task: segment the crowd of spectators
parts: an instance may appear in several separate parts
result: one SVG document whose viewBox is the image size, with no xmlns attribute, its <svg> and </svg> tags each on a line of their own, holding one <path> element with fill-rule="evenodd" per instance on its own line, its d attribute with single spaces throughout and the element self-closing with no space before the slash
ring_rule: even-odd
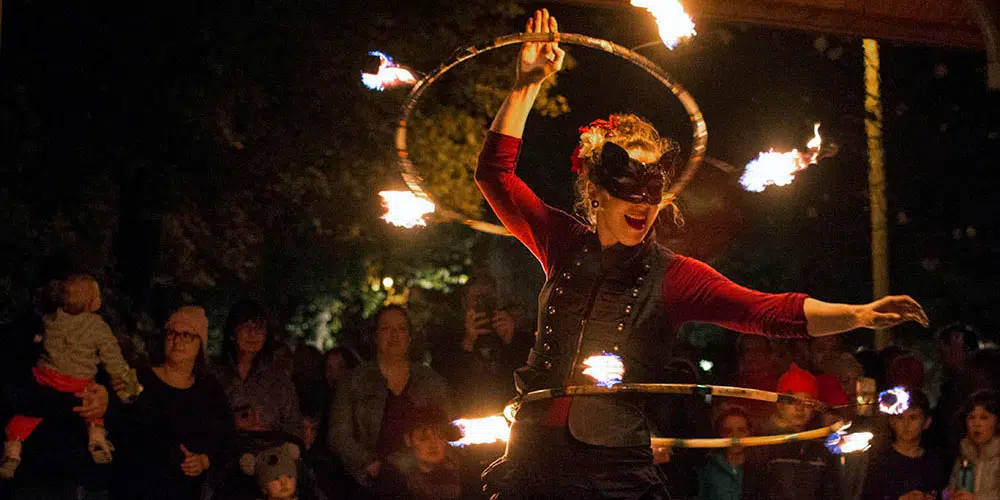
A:
<svg viewBox="0 0 1000 500">
<path fill-rule="evenodd" d="M 204 309 L 189 304 L 171 312 L 145 356 L 131 356 L 101 317 L 100 289 L 91 277 L 80 275 L 46 286 L 32 312 L 0 330 L 0 416 L 6 423 L 0 499 L 263 499 L 390 498 L 437 499 L 482 498 L 478 473 L 504 450 L 498 445 L 455 448 L 455 417 L 495 415 L 515 394 L 511 373 L 525 361 L 534 338 L 518 306 L 500 296 L 490 276 L 477 275 L 462 289 L 459 313 L 435 326 L 445 331 L 427 353 L 419 351 L 408 310 L 388 304 L 372 316 L 368 350 L 342 346 L 323 352 L 313 346 L 279 341 L 278 328 L 263 305 L 245 299 L 230 306 L 224 325 L 221 354 L 208 357 L 209 321 Z M 934 360 L 894 346 L 879 352 L 849 352 L 835 337 L 777 341 L 755 336 L 741 336 L 738 363 L 711 382 L 788 393 L 824 404 L 764 404 L 726 399 L 653 398 L 647 406 L 650 423 L 658 434 L 676 437 L 728 437 L 794 433 L 848 420 L 876 434 L 871 451 L 843 457 L 829 453 L 821 440 L 801 440 L 768 447 L 732 447 L 711 451 L 658 449 L 654 453 L 675 498 L 715 500 L 750 499 L 905 499 L 1000 499 L 1000 403 L 995 392 L 1000 356 L 971 329 L 956 323 L 936 332 Z M 705 383 L 706 376 L 697 347 L 681 343 L 664 361 L 662 382 Z M 866 404 L 878 390 L 903 385 L 911 393 L 910 409 L 898 416 L 884 416 Z M 926 377 L 925 366 L 940 366 L 938 377 Z"/>
</svg>

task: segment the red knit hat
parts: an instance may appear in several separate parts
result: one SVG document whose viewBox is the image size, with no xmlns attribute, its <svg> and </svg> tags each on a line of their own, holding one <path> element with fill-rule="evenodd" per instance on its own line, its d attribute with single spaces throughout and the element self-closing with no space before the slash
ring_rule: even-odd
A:
<svg viewBox="0 0 1000 500">
<path fill-rule="evenodd" d="M 816 379 L 812 374 L 792 363 L 789 369 L 779 378 L 777 386 L 777 392 L 782 393 L 806 393 L 815 399 L 819 397 L 819 389 Z"/>
<path fill-rule="evenodd" d="M 825 404 L 832 406 L 839 406 L 848 404 L 848 398 L 837 377 L 830 375 L 819 375 L 815 377 L 819 391 L 818 399 Z"/>
<path fill-rule="evenodd" d="M 924 367 L 922 361 L 913 354 L 908 353 L 897 357 L 892 361 L 889 370 L 889 383 L 894 386 L 901 385 L 918 388 L 922 387 L 924 382 Z"/>
</svg>

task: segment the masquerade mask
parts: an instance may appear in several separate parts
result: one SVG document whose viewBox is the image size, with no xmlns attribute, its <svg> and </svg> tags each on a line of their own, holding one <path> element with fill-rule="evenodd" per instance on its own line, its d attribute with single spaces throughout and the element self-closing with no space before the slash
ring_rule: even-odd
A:
<svg viewBox="0 0 1000 500">
<path fill-rule="evenodd" d="M 634 203 L 642 203 L 657 205 L 662 201 L 665 178 L 664 170 L 661 164 L 663 157 L 652 163 L 643 163 L 630 157 L 626 150 L 613 142 L 607 141 L 603 146 L 599 162 L 594 168 L 593 174 L 595 183 L 607 190 L 614 197 Z"/>
</svg>

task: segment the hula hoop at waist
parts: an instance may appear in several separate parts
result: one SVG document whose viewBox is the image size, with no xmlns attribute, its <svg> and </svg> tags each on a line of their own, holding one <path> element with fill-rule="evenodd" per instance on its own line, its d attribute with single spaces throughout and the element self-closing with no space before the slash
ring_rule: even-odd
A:
<svg viewBox="0 0 1000 500">
<path fill-rule="evenodd" d="M 801 403 L 826 409 L 827 405 L 812 399 L 762 390 L 738 387 L 695 384 L 635 383 L 621 383 L 607 387 L 595 385 L 573 386 L 532 391 L 517 399 L 509 405 L 512 411 L 504 413 L 511 419 L 515 417 L 517 409 L 521 404 L 568 396 L 591 396 L 637 394 L 687 394 L 699 396 L 708 396 L 729 397 L 784 404 Z M 795 433 L 764 436 L 751 436 L 740 438 L 674 438 L 652 437 L 651 446 L 666 446 L 678 448 L 723 448 L 731 446 L 742 446 L 747 447 L 772 445 L 823 438 L 848 427 L 850 422 L 839 421 L 831 425 Z"/>
</svg>

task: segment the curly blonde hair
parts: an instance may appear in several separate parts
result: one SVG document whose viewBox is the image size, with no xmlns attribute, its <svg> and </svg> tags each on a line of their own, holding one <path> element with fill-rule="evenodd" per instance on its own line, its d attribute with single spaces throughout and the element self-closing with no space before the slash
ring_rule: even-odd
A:
<svg viewBox="0 0 1000 500">
<path fill-rule="evenodd" d="M 651 153 L 658 158 L 663 157 L 661 162 L 665 167 L 664 189 L 668 189 L 673 180 L 679 155 L 679 145 L 671 139 L 661 136 L 651 123 L 634 114 L 611 114 L 609 121 L 615 125 L 613 130 L 599 126 L 585 127 L 580 136 L 578 156 L 580 160 L 578 176 L 575 185 L 576 200 L 574 210 L 592 229 L 596 228 L 596 210 L 592 205 L 592 197 L 588 188 L 589 184 L 599 185 L 592 176 L 593 167 L 599 162 L 601 151 L 605 143 L 609 141 L 627 150 L 640 149 Z M 683 225 L 683 218 L 672 197 L 665 197 L 661 203 L 661 210 L 667 210 L 674 224 L 678 226 Z"/>
<path fill-rule="evenodd" d="M 63 282 L 60 292 L 60 307 L 68 314 L 75 315 L 87 312 L 94 312 L 90 310 L 100 295 L 100 289 L 96 279 L 89 275 L 79 274 L 70 277 Z"/>
</svg>

